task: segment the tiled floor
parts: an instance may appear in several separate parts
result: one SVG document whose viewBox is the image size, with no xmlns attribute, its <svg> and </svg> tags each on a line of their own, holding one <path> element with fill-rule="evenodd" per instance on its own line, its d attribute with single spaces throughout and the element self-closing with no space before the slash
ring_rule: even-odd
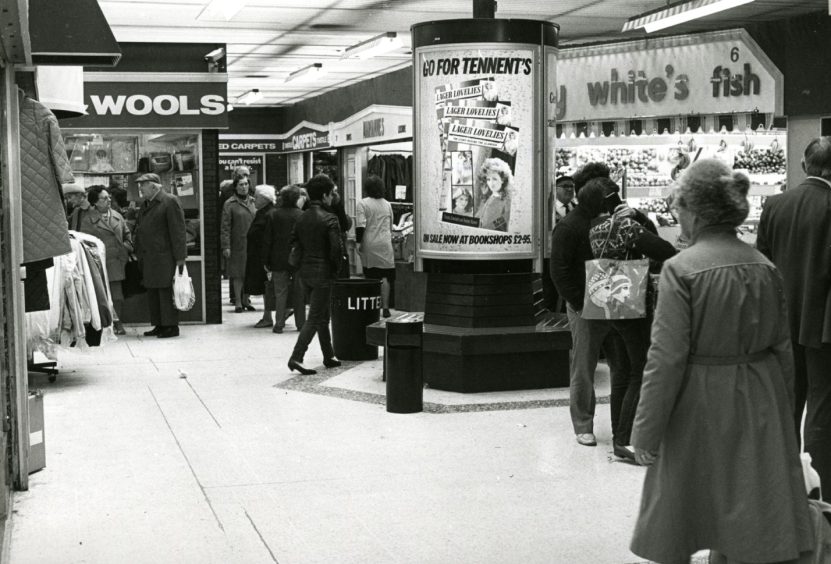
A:
<svg viewBox="0 0 831 564">
<path fill-rule="evenodd" d="M 292 329 L 281 335 L 253 327 L 260 313 L 234 314 L 229 306 L 222 326 L 185 326 L 179 339 L 161 340 L 139 336 L 146 327 L 128 328 L 129 335 L 96 351 L 61 353 L 58 382 L 34 381 L 45 393 L 47 468 L 30 476 L 30 491 L 15 494 L 10 558 L 13 563 L 363 563 L 622 563 L 639 561 L 627 549 L 639 501 L 643 469 L 612 460 L 608 405 L 599 404 L 595 427 L 601 444 L 596 449 L 579 446 L 573 439 L 564 389 L 467 395 L 425 389 L 424 398 L 432 411 L 406 415 L 386 413 L 380 361 L 352 362 L 309 379 L 290 374 L 285 365 L 297 335 Z M 316 341 L 307 356 L 307 365 L 323 367 Z M 598 395 L 609 394 L 605 366 L 598 372 Z"/>
</svg>

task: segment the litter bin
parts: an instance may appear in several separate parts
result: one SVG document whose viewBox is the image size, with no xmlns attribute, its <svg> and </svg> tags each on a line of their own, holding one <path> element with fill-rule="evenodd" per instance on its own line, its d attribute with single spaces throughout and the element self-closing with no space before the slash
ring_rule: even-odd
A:
<svg viewBox="0 0 831 564">
<path fill-rule="evenodd" d="M 338 279 L 333 283 L 332 292 L 331 317 L 333 346 L 336 357 L 343 360 L 373 360 L 378 358 L 378 347 L 366 344 L 365 327 L 380 320 L 381 300 L 381 282 L 377 280 L 355 279 Z"/>
<path fill-rule="evenodd" d="M 423 411 L 422 337 L 423 323 L 408 316 L 403 316 L 386 322 L 385 370 L 386 374 L 386 393 L 387 411 L 391 413 L 414 413 Z"/>
</svg>

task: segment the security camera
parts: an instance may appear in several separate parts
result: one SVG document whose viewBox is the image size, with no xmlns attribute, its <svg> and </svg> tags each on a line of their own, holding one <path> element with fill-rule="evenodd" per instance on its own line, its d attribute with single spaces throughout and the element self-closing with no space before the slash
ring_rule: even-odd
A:
<svg viewBox="0 0 831 564">
<path fill-rule="evenodd" d="M 208 53 L 204 57 L 205 62 L 218 63 L 225 55 L 225 47 L 220 47 Z"/>
</svg>

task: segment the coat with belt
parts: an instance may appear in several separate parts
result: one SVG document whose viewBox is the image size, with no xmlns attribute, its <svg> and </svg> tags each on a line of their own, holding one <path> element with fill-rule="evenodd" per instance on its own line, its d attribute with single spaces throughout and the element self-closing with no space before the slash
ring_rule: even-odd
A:
<svg viewBox="0 0 831 564">
<path fill-rule="evenodd" d="M 737 239 L 733 228 L 710 228 L 697 235 L 692 246 L 663 263 L 650 347 L 631 442 L 634 447 L 658 453 L 654 465 L 647 468 L 640 509 L 631 549 L 636 555 L 658 562 L 679 561 L 707 547 L 740 562 L 780 562 L 798 558 L 799 552 L 811 550 L 813 543 L 793 418 L 793 363 L 783 282 L 777 270 L 763 255 Z"/>
<path fill-rule="evenodd" d="M 119 212 L 112 210 L 108 219 L 99 212 L 95 207 L 91 206 L 87 209 L 76 208 L 70 216 L 69 223 L 72 229 L 83 232 L 96 237 L 104 243 L 106 251 L 106 266 L 109 282 L 123 281 L 125 277 L 125 266 L 129 259 L 129 252 L 132 247 L 130 232 L 124 219 Z"/>
<path fill-rule="evenodd" d="M 226 274 L 231 278 L 244 278 L 247 255 L 247 235 L 256 211 L 253 198 L 249 196 L 243 201 L 234 195 L 223 204 L 221 224 L 221 247 L 223 251 L 230 250 L 230 255 L 226 263 Z"/>
<path fill-rule="evenodd" d="M 74 180 L 57 120 L 50 110 L 38 102 L 27 97 L 21 97 L 19 104 L 19 132 L 21 179 L 21 197 L 22 233 L 24 262 L 28 263 L 65 254 L 71 252 L 61 185 Z"/>
<path fill-rule="evenodd" d="M 831 343 L 831 212 L 831 186 L 820 178 L 810 177 L 799 186 L 767 199 L 760 219 L 756 247 L 771 260 L 783 274 L 790 317 L 791 336 L 800 345 L 816 348 Z"/>
<path fill-rule="evenodd" d="M 336 215 L 326 210 L 320 201 L 312 201 L 309 208 L 299 216 L 292 233 L 291 242 L 292 246 L 297 246 L 301 259 L 298 273 L 304 283 L 312 285 L 327 284 L 337 278 L 343 253 L 341 247 L 340 226 Z"/>
<path fill-rule="evenodd" d="M 164 288 L 173 286 L 176 262 L 185 260 L 187 255 L 186 242 L 186 231 L 184 213 L 178 198 L 161 190 L 152 200 L 146 201 L 139 208 L 134 243 L 142 270 L 143 285 L 147 288 Z"/>
<path fill-rule="evenodd" d="M 260 258 L 260 264 L 272 272 L 289 271 L 288 259 L 290 251 L 291 236 L 298 218 L 304 213 L 297 207 L 273 207 L 268 214 L 264 232 Z"/>
</svg>

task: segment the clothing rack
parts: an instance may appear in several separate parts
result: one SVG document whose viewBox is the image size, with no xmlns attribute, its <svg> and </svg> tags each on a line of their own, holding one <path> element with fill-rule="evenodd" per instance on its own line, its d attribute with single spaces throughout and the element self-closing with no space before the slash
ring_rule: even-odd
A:
<svg viewBox="0 0 831 564">
<path fill-rule="evenodd" d="M 33 359 L 29 359 L 27 363 L 27 372 L 34 372 L 46 374 L 50 383 L 54 383 L 59 372 L 57 368 L 57 361 L 35 362 Z"/>
</svg>

